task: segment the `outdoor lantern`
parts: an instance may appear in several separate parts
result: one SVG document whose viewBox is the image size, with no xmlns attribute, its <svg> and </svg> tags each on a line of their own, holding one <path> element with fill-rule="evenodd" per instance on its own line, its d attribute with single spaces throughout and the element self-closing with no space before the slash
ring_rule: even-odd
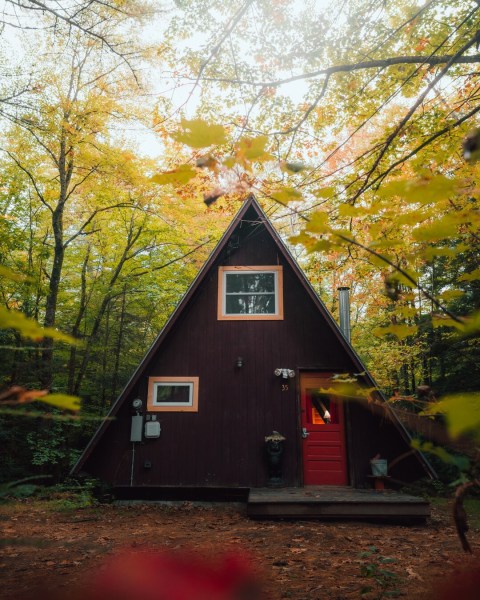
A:
<svg viewBox="0 0 480 600">
<path fill-rule="evenodd" d="M 236 360 L 236 367 L 238 368 L 242 368 L 244 365 L 244 359 L 242 357 L 238 357 Z"/>
</svg>

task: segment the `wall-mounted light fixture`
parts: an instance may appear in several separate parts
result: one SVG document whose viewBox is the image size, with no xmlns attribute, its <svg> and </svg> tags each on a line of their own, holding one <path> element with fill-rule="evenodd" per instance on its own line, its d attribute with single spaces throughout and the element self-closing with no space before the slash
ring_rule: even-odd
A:
<svg viewBox="0 0 480 600">
<path fill-rule="evenodd" d="M 291 369 L 285 368 L 276 368 L 274 372 L 275 376 L 281 376 L 283 380 L 284 379 L 294 378 L 295 376 L 295 371 Z"/>
<path fill-rule="evenodd" d="M 137 398 L 132 401 L 132 407 L 137 413 L 138 415 L 143 405 L 143 403 L 141 399 L 139 398 Z"/>
<path fill-rule="evenodd" d="M 239 356 L 236 360 L 235 366 L 238 368 L 242 368 L 244 365 L 244 358 Z"/>
</svg>

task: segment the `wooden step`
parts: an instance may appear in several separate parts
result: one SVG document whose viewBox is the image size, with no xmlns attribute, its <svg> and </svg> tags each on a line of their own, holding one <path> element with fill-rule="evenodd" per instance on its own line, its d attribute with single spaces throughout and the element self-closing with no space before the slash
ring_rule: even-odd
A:
<svg viewBox="0 0 480 600">
<path fill-rule="evenodd" d="M 382 491 L 357 489 L 349 487 L 325 486 L 309 486 L 301 488 L 254 488 L 250 489 L 247 505 L 247 514 L 254 518 L 304 518 L 327 519 L 355 519 L 382 520 L 422 523 L 430 514 L 430 505 L 425 499 L 389 490 Z"/>
</svg>

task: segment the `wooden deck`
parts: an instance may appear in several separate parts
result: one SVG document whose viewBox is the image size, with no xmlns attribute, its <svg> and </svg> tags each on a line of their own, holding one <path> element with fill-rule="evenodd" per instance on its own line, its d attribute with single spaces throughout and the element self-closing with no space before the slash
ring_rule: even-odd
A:
<svg viewBox="0 0 480 600">
<path fill-rule="evenodd" d="M 302 488 L 251 488 L 247 504 L 247 514 L 254 518 L 270 518 L 361 519 L 390 521 L 413 522 L 417 523 L 422 522 L 430 515 L 430 506 L 428 502 L 421 498 L 389 490 L 381 491 L 357 489 L 349 487 L 323 486 L 310 486 Z"/>
</svg>

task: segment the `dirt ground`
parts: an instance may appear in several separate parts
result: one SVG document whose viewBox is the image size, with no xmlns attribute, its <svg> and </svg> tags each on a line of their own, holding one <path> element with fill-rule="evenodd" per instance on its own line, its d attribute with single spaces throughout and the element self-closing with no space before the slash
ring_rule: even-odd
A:
<svg viewBox="0 0 480 600">
<path fill-rule="evenodd" d="M 91 580 L 108 558 L 125 549 L 140 553 L 162 550 L 171 554 L 192 551 L 204 558 L 229 552 L 247 553 L 261 582 L 264 598 L 322 599 L 379 598 L 394 595 L 417 599 L 429 597 L 432 584 L 444 580 L 446 575 L 478 557 L 480 550 L 480 529 L 472 528 L 468 535 L 475 555 L 471 559 L 462 552 L 446 503 L 435 507 L 426 526 L 409 526 L 374 524 L 354 522 L 288 521 L 254 521 L 247 518 L 241 505 L 200 506 L 189 503 L 173 506 L 146 505 L 120 506 L 109 505 L 65 511 L 46 503 L 24 501 L 20 503 L 0 506 L 1 543 L 0 550 L 0 598 L 70 598 L 70 591 Z"/>
</svg>

